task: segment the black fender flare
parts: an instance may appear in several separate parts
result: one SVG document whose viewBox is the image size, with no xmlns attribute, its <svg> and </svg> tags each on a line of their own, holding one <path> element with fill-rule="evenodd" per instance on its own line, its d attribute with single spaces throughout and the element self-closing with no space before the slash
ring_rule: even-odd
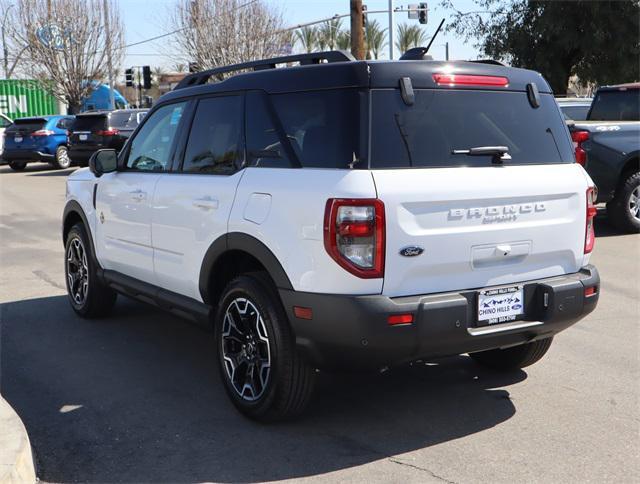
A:
<svg viewBox="0 0 640 484">
<path fill-rule="evenodd" d="M 62 233 L 63 245 L 66 245 L 65 234 L 65 228 L 67 219 L 71 213 L 77 214 L 81 219 L 87 233 L 91 247 L 91 256 L 96 265 L 97 269 L 101 267 L 97 260 L 93 237 L 91 231 L 91 227 L 81 205 L 76 200 L 69 200 L 64 207 L 62 221 Z"/>
<path fill-rule="evenodd" d="M 266 269 L 273 280 L 277 288 L 284 289 L 293 290 L 293 287 L 285 271 L 280 262 L 270 249 L 262 242 L 258 239 L 250 235 L 239 232 L 231 232 L 220 237 L 213 242 L 205 254 L 201 267 L 199 279 L 199 291 L 204 302 L 210 304 L 209 295 L 211 280 L 211 273 L 217 261 L 227 252 L 237 250 L 245 252 L 249 254 L 259 261 Z"/>
</svg>

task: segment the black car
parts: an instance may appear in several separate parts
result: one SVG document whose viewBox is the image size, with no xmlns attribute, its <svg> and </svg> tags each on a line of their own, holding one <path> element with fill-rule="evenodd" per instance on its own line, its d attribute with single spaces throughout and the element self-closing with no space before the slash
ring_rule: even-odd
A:
<svg viewBox="0 0 640 484">
<path fill-rule="evenodd" d="M 110 148 L 119 151 L 147 113 L 148 109 L 124 109 L 126 110 L 103 111 L 91 112 L 77 115 L 69 134 L 69 156 L 74 163 L 86 166 L 91 155 L 99 149 Z"/>
</svg>

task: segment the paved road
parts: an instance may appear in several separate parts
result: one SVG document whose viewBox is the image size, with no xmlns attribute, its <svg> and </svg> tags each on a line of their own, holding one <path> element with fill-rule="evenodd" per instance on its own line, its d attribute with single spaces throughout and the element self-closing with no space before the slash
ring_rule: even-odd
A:
<svg viewBox="0 0 640 484">
<path fill-rule="evenodd" d="M 59 223 L 67 171 L 51 172 L 36 164 L 20 175 L 0 167 L 0 250 L 1 352 L 1 392 L 23 418 L 32 440 L 41 481 L 263 481 L 304 478 L 356 482 L 639 482 L 640 426 L 639 284 L 640 236 L 619 236 L 599 218 L 595 261 L 603 279 L 600 307 L 588 318 L 558 337 L 546 358 L 527 370 L 500 377 L 480 370 L 464 355 L 372 376 L 324 376 L 316 400 L 303 419 L 288 424 L 258 425 L 238 416 L 226 398 L 213 360 L 211 336 L 196 326 L 122 297 L 112 318 L 91 322 L 78 319 L 65 301 Z"/>
</svg>

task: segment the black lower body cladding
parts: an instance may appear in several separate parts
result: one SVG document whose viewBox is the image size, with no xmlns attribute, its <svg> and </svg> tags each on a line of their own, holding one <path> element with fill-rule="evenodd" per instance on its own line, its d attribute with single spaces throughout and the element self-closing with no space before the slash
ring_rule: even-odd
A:
<svg viewBox="0 0 640 484">
<path fill-rule="evenodd" d="M 50 162 L 55 159 L 55 155 L 33 150 L 14 150 L 10 149 L 6 150 L 2 153 L 2 159 L 7 162 L 11 161 L 42 162 Z"/>
<path fill-rule="evenodd" d="M 550 337 L 574 324 L 595 309 L 599 296 L 599 276 L 595 266 L 586 266 L 578 273 L 532 281 L 523 282 L 526 313 L 523 319 L 512 322 L 486 326 L 477 326 L 477 290 L 393 298 L 379 295 L 365 296 L 352 296 L 309 293 L 280 289 L 280 295 L 295 333 L 298 347 L 314 366 L 324 369 L 374 369 L 397 365 L 419 359 L 468 353 L 512 346 Z M 393 326 L 387 322 L 391 314 L 413 314 L 413 323 Z M 312 319 L 300 319 L 294 315 L 294 306 L 312 309 Z M 585 295 L 585 288 L 595 288 L 593 295 Z"/>
</svg>

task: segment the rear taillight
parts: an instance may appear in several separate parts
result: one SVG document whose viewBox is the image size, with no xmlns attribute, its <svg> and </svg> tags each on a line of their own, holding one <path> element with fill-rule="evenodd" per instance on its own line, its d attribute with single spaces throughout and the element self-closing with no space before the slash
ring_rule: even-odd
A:
<svg viewBox="0 0 640 484">
<path fill-rule="evenodd" d="M 445 85 L 450 87 L 454 87 L 457 85 L 491 86 L 503 87 L 507 87 L 509 82 L 508 77 L 498 76 L 472 75 L 451 74 L 433 74 L 433 79 L 437 85 Z"/>
<path fill-rule="evenodd" d="M 100 130 L 95 132 L 96 135 L 101 136 L 114 136 L 118 134 L 119 132 L 119 130 L 111 128 L 110 128 L 106 130 Z"/>
<path fill-rule="evenodd" d="M 575 131 L 571 133 L 571 135 L 575 152 L 575 158 L 577 163 L 585 167 L 587 155 L 582 145 L 586 141 L 589 139 L 589 131 Z"/>
<path fill-rule="evenodd" d="M 595 241 L 594 219 L 597 213 L 597 209 L 595 204 L 597 195 L 596 189 L 593 187 L 587 188 L 586 197 L 586 223 L 585 238 L 584 253 L 587 254 L 593 251 Z"/>
<path fill-rule="evenodd" d="M 54 134 L 54 132 L 50 130 L 38 130 L 31 133 L 32 138 L 33 137 L 38 137 L 49 136 Z"/>
<path fill-rule="evenodd" d="M 378 199 L 330 199 L 326 202 L 324 228 L 324 242 L 326 250 L 335 261 L 349 272 L 361 278 L 379 278 L 384 276 L 385 222 L 384 203 Z"/>
</svg>

